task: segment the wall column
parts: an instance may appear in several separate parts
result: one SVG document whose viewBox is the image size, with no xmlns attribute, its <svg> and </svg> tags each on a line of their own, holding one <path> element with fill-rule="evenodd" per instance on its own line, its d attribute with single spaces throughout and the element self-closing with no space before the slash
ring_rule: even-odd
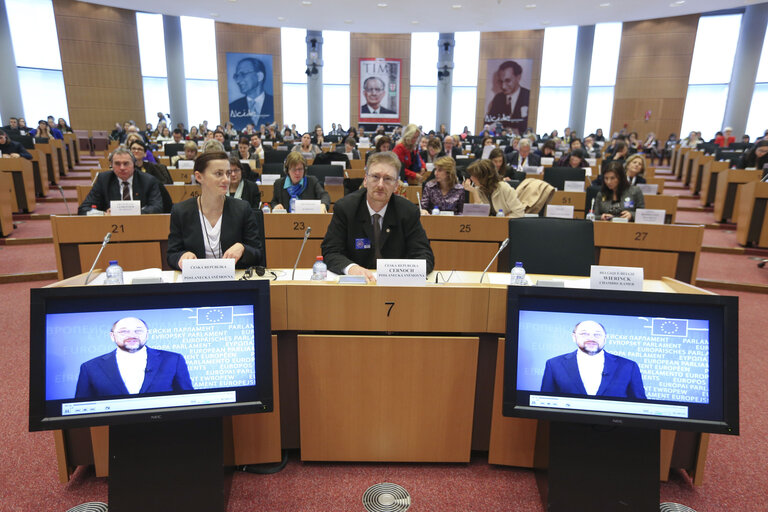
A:
<svg viewBox="0 0 768 512">
<path fill-rule="evenodd" d="M 595 26 L 592 25 L 588 26 L 580 26 L 578 29 L 574 67 L 573 82 L 571 92 L 571 99 L 569 119 L 569 126 L 580 138 L 584 137 L 586 110 L 588 96 L 591 65 L 593 49 Z"/>
<path fill-rule="evenodd" d="M 723 127 L 728 126 L 733 127 L 733 135 L 737 137 L 737 143 L 745 131 L 752 100 L 759 63 L 762 51 L 768 51 L 767 49 L 762 48 L 768 21 L 768 2 L 763 4 L 747 6 L 742 17 L 739 37 L 737 45 L 725 111 Z M 750 134 L 753 138 L 759 134 Z"/>
<path fill-rule="evenodd" d="M 322 46 L 323 42 L 322 31 L 307 30 L 306 42 L 307 44 L 307 65 L 308 125 L 308 131 L 313 132 L 316 125 L 323 126 L 323 77 L 322 70 L 323 66 L 322 53 Z"/>
<path fill-rule="evenodd" d="M 171 123 L 170 130 L 172 131 L 179 122 L 183 122 L 186 129 L 190 128 L 187 109 L 186 82 L 180 22 L 180 18 L 176 16 L 163 15 L 164 35 L 169 96 Z"/>
<path fill-rule="evenodd" d="M 436 118 L 435 131 L 439 131 L 440 124 L 445 124 L 448 132 L 450 134 L 451 122 L 452 88 L 452 84 L 454 64 L 454 54 L 455 41 L 453 33 L 440 33 L 438 41 L 438 52 L 437 73 L 438 71 Z"/>
<path fill-rule="evenodd" d="M 2 116 L 3 123 L 7 125 L 10 117 L 25 117 L 23 107 L 17 70 L 11 37 L 9 23 L 5 4 L 5 0 L 0 0 L 0 51 L 4 57 L 0 61 L 0 116 Z"/>
</svg>

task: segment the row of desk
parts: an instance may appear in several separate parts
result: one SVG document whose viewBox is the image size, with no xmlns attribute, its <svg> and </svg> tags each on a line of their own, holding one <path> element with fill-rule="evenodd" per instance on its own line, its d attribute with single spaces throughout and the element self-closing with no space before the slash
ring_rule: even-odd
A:
<svg viewBox="0 0 768 512">
<path fill-rule="evenodd" d="M 328 282 L 273 281 L 270 286 L 275 408 L 273 413 L 238 416 L 225 419 L 225 445 L 232 448 L 226 463 L 239 465 L 280 461 L 282 449 L 300 449 L 304 461 L 469 462 L 472 449 L 488 452 L 489 463 L 530 468 L 547 447 L 540 441 L 548 423 L 501 416 L 502 374 L 506 317 L 506 285 L 479 283 L 479 272 L 457 272 L 451 283 L 413 288 L 360 285 L 346 286 Z M 109 468 L 108 426 L 55 432 L 60 479 L 65 482 L 76 465 L 95 464 L 96 476 L 106 476 Z M 671 467 L 686 469 L 701 483 L 709 435 L 662 431 L 660 478 L 666 481 Z M 644 283 L 644 290 L 677 293 L 707 293 L 677 280 L 665 278 Z M 85 276 L 79 275 L 56 285 L 80 285 Z M 463 313 L 445 315 L 446 308 Z M 534 279 L 553 276 L 530 276 Z"/>
</svg>

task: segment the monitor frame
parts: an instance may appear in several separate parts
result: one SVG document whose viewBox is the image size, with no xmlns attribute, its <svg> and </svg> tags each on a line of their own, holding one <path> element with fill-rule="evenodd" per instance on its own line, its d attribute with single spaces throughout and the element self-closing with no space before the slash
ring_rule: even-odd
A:
<svg viewBox="0 0 768 512">
<path fill-rule="evenodd" d="M 625 426 L 659 429 L 668 429 L 738 435 L 739 430 L 738 317 L 738 297 L 731 296 L 577 289 L 568 288 L 515 287 L 509 286 L 508 291 L 503 388 L 502 415 L 506 416 L 598 425 Z M 529 298 L 573 303 L 564 312 L 590 314 L 620 314 L 615 311 L 624 304 L 639 307 L 641 311 L 629 313 L 633 316 L 677 308 L 708 308 L 723 315 L 719 333 L 710 332 L 710 346 L 719 343 L 722 353 L 722 418 L 709 420 L 693 418 L 679 418 L 612 412 L 600 412 L 539 407 L 518 403 L 518 329 L 519 311 Z M 611 305 L 611 310 L 595 311 L 594 304 L 602 301 Z M 710 351 L 710 370 L 716 355 Z M 720 341 L 712 341 L 716 336 L 720 336 Z M 523 394 L 532 392 L 519 389 Z M 710 397 L 715 391 L 710 388 Z M 579 395 L 561 395 L 571 397 Z"/>
<path fill-rule="evenodd" d="M 29 395 L 29 431 L 36 431 L 107 425 L 162 422 L 274 411 L 272 344 L 269 283 L 265 280 L 244 281 L 228 281 L 134 285 L 61 287 L 31 289 L 30 297 L 30 360 Z M 256 384 L 252 386 L 198 390 L 210 393 L 213 389 L 242 391 L 247 400 L 228 403 L 122 411 L 118 412 L 75 415 L 52 414 L 50 409 L 58 403 L 94 400 L 82 399 L 46 400 L 46 315 L 50 313 L 104 312 L 130 309 L 149 310 L 222 305 L 246 305 L 253 304 Z M 148 396 L 170 396 L 184 394 L 170 392 Z M 120 395 L 105 400 L 124 397 Z"/>
</svg>

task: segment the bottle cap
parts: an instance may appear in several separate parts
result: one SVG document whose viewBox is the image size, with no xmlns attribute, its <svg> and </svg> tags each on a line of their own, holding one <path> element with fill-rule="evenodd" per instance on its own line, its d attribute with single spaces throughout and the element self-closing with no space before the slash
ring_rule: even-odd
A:
<svg viewBox="0 0 768 512">
<path fill-rule="evenodd" d="M 117 265 L 118 263 L 118 261 L 116 260 L 110 260 L 109 263 L 109 265 Z"/>
<path fill-rule="evenodd" d="M 323 256 L 320 255 L 316 257 L 316 260 L 319 261 L 323 261 Z"/>
</svg>

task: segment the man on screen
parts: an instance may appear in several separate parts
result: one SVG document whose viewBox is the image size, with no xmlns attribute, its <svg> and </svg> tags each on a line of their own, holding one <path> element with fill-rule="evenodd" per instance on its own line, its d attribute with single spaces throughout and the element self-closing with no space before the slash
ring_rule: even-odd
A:
<svg viewBox="0 0 768 512">
<path fill-rule="evenodd" d="M 646 398 L 641 374 L 637 363 L 628 359 L 610 354 L 604 351 L 607 335 L 605 328 L 599 323 L 587 320 L 578 323 L 573 330 L 572 337 L 577 347 L 576 351 L 549 359 L 546 364 L 541 388 L 541 392 L 642 399 Z"/>
<path fill-rule="evenodd" d="M 116 346 L 116 350 L 82 363 L 76 389 L 75 398 L 94 398 L 108 396 L 192 390 L 193 388 L 185 359 L 181 354 L 146 347 L 148 336 L 148 326 L 143 320 L 133 317 L 125 317 L 114 323 L 110 332 L 110 337 Z"/>
</svg>

